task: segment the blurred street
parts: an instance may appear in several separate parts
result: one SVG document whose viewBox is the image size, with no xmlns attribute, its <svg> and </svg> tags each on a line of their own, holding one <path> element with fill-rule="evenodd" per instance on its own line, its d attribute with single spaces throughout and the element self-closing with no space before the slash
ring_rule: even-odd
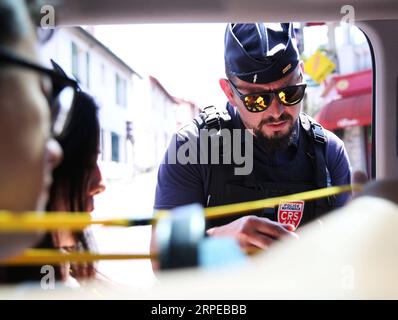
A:
<svg viewBox="0 0 398 320">
<path fill-rule="evenodd" d="M 156 181 L 156 170 L 151 172 L 139 175 L 130 180 L 122 181 L 106 181 L 106 191 L 95 198 L 95 210 L 92 217 L 99 219 L 116 218 L 131 218 L 148 217 L 152 216 L 152 210 Z M 142 226 L 140 227 L 121 228 L 115 227 L 94 227 L 92 228 L 97 247 L 100 253 L 149 253 L 149 245 L 150 241 L 151 227 Z M 120 284 L 143 288 L 150 286 L 155 279 L 152 271 L 151 264 L 149 260 L 127 261 L 103 261 L 99 262 L 98 267 L 99 271 L 114 281 Z"/>
</svg>

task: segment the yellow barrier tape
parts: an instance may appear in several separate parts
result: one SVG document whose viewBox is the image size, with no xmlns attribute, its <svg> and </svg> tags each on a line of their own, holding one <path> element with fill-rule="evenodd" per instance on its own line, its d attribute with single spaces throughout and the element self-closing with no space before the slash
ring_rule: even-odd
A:
<svg viewBox="0 0 398 320">
<path fill-rule="evenodd" d="M 48 212 L 42 215 L 37 212 L 26 212 L 18 214 L 12 213 L 8 211 L 0 211 L 0 232 L 14 231 L 27 232 L 41 230 L 45 230 L 49 231 L 63 229 L 78 231 L 92 225 L 115 226 L 122 226 L 147 225 L 154 223 L 158 220 L 169 216 L 169 211 L 162 210 L 157 212 L 154 219 L 131 220 L 127 219 L 95 220 L 86 212 Z M 219 206 L 206 208 L 204 210 L 206 218 L 210 219 L 228 216 L 240 213 L 253 211 L 265 208 L 271 208 L 279 205 L 281 201 L 303 200 L 304 201 L 313 200 L 355 190 L 361 190 L 363 185 L 352 185 L 336 186 L 289 195 L 259 200 Z"/>
<path fill-rule="evenodd" d="M 13 214 L 9 212 L 0 211 L 0 231 L 22 231 L 45 230 L 52 230 L 65 229 L 77 231 L 85 228 L 91 225 L 118 226 L 128 226 L 131 221 L 124 219 L 100 220 L 92 219 L 88 213 L 80 212 L 51 212 L 42 215 L 36 212 L 29 212 L 18 214 Z"/>
<path fill-rule="evenodd" d="M 65 253 L 52 249 L 29 249 L 19 256 L 6 259 L 0 260 L 0 265 L 35 265 L 56 264 L 68 262 L 81 263 L 92 262 L 102 260 L 131 260 L 156 258 L 156 255 L 142 254 L 97 254 L 86 252 L 73 252 Z"/>
<path fill-rule="evenodd" d="M 88 226 L 95 224 L 109 226 L 130 226 L 134 224 L 134 220 L 119 219 L 111 220 L 93 220 L 88 213 L 64 212 L 54 212 L 41 216 L 36 212 L 32 212 L 17 216 L 8 212 L 0 212 L 0 230 L 12 231 L 31 231 L 39 229 L 48 230 L 64 229 L 81 230 Z M 97 254 L 86 252 L 74 252 L 64 253 L 57 250 L 49 249 L 28 249 L 22 255 L 0 261 L 0 265 L 33 265 L 56 264 L 67 262 L 80 263 L 92 262 L 102 260 L 120 260 L 149 259 L 156 258 L 156 255 L 144 254 Z M 218 218 L 240 213 L 253 211 L 265 208 L 271 208 L 279 205 L 281 201 L 287 201 L 302 200 L 304 201 L 313 200 L 354 190 L 358 190 L 362 189 L 362 185 L 344 185 L 315 190 L 279 197 L 214 207 L 204 208 L 206 219 Z M 153 221 L 167 217 L 170 213 L 167 211 L 158 211 L 156 217 Z"/>
<path fill-rule="evenodd" d="M 281 201 L 288 201 L 301 200 L 305 201 L 318 199 L 354 190 L 359 190 L 358 191 L 362 189 L 362 185 L 356 184 L 352 185 L 336 186 L 314 190 L 283 196 L 266 199 L 252 201 L 239 203 L 207 208 L 205 209 L 206 217 L 210 219 L 215 218 L 223 217 L 244 212 L 254 211 L 265 208 L 272 208 L 279 205 Z"/>
</svg>

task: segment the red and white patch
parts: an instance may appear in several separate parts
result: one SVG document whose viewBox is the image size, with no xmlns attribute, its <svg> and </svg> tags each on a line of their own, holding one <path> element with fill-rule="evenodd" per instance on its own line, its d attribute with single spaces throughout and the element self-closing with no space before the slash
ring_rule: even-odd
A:
<svg viewBox="0 0 398 320">
<path fill-rule="evenodd" d="M 295 226 L 297 228 L 299 225 L 301 221 L 303 214 L 305 201 L 284 201 L 282 203 L 281 201 L 278 210 L 278 222 L 280 223 L 287 224 L 291 224 Z"/>
</svg>

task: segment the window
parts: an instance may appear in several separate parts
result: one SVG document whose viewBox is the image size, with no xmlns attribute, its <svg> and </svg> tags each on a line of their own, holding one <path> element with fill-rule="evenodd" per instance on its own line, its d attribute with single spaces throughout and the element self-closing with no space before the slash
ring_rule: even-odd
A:
<svg viewBox="0 0 398 320">
<path fill-rule="evenodd" d="M 133 126 L 133 123 L 130 121 L 126 121 L 126 136 L 127 140 L 129 140 L 133 145 L 134 143 Z"/>
<path fill-rule="evenodd" d="M 111 138 L 112 156 L 112 161 L 119 162 L 119 135 L 113 132 L 111 134 Z"/>
<path fill-rule="evenodd" d="M 72 51 L 72 73 L 74 77 L 78 80 L 78 82 L 85 86 L 85 89 L 89 89 L 90 85 L 90 53 L 87 51 L 84 56 L 79 56 L 84 53 L 82 52 L 78 52 L 81 51 L 78 47 L 75 42 L 72 41 L 71 47 Z"/>
<path fill-rule="evenodd" d="M 86 75 L 85 84 L 88 90 L 90 87 L 90 56 L 89 52 L 86 52 Z"/>
<path fill-rule="evenodd" d="M 105 139 L 104 134 L 105 136 L 105 131 L 106 130 L 102 129 L 100 131 L 100 148 L 101 160 L 104 161 L 105 159 L 105 141 L 104 141 Z"/>
<path fill-rule="evenodd" d="M 116 73 L 116 104 L 122 106 L 122 107 L 126 107 L 127 103 L 126 94 L 126 86 L 127 88 L 126 80 L 120 77 L 118 73 Z"/>
<path fill-rule="evenodd" d="M 101 83 L 104 84 L 105 84 L 106 78 L 106 69 L 104 64 L 102 62 L 101 67 Z"/>
<path fill-rule="evenodd" d="M 78 49 L 76 43 L 72 42 L 71 49 L 72 47 L 72 73 L 75 78 L 79 81 L 80 81 L 79 72 L 78 53 Z"/>
</svg>

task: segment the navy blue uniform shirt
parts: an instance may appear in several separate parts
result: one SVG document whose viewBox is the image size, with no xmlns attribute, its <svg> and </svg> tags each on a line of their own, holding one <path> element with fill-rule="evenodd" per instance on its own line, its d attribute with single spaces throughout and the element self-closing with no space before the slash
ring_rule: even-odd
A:
<svg viewBox="0 0 398 320">
<path fill-rule="evenodd" d="M 166 164 L 165 158 L 159 168 L 155 199 L 154 209 L 169 209 L 179 206 L 192 203 L 199 203 L 205 206 L 207 200 L 208 192 L 206 183 L 209 170 L 209 165 L 205 164 L 178 164 Z M 332 186 L 349 184 L 351 180 L 350 166 L 348 156 L 343 143 L 333 132 L 323 129 L 327 137 L 326 158 L 326 162 L 330 175 Z M 295 155 L 300 137 L 297 123 L 289 147 L 272 155 L 262 154 L 264 161 L 271 166 L 286 165 Z M 199 131 L 195 124 L 192 123 L 179 130 L 173 138 L 176 142 L 177 148 L 181 145 L 185 138 L 194 139 L 198 139 Z M 228 105 L 228 111 L 231 116 L 234 129 L 244 127 L 235 108 Z M 347 192 L 337 196 L 336 206 L 340 206 L 344 205 L 350 196 Z M 260 152 L 261 148 L 254 148 L 254 152 Z M 172 143 L 169 148 L 174 148 L 176 143 Z"/>
</svg>

